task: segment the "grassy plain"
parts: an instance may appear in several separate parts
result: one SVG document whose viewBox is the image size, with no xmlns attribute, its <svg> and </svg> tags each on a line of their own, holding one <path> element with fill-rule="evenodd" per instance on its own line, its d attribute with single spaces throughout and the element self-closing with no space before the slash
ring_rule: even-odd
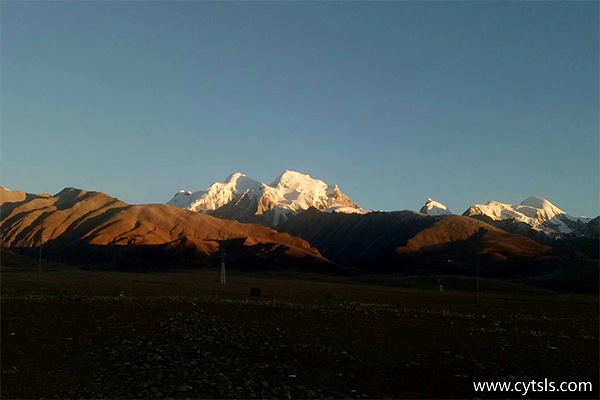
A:
<svg viewBox="0 0 600 400">
<path fill-rule="evenodd" d="M 566 295 L 495 281 L 482 281 L 479 305 L 470 279 L 446 278 L 444 292 L 437 291 L 437 277 L 396 279 L 393 285 L 384 285 L 368 277 L 360 279 L 293 273 L 262 273 L 246 274 L 229 271 L 227 285 L 220 285 L 218 269 L 170 273 L 132 273 L 84 270 L 57 264 L 48 264 L 40 276 L 32 263 L 13 262 L 1 269 L 2 340 L 1 344 L 2 398 L 525 398 L 519 393 L 475 393 L 472 381 L 592 381 L 593 392 L 528 392 L 527 398 L 599 398 L 598 297 Z M 251 287 L 261 287 L 261 297 L 248 297 Z"/>
</svg>

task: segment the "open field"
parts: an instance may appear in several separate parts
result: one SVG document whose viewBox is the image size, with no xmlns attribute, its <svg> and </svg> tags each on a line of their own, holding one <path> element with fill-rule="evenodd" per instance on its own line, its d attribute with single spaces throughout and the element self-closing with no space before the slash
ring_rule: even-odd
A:
<svg viewBox="0 0 600 400">
<path fill-rule="evenodd" d="M 386 286 L 364 280 L 285 273 L 246 274 L 229 272 L 227 285 L 219 285 L 219 270 L 144 274 L 83 270 L 50 264 L 40 276 L 35 269 L 12 264 L 2 268 L 2 398 L 450 398 L 525 398 L 519 393 L 476 393 L 472 381 L 587 381 L 593 384 L 593 392 L 528 392 L 528 398 L 598 398 L 598 296 L 561 295 L 545 291 L 530 291 L 524 286 L 483 281 L 479 305 L 473 291 L 453 290 L 446 285 L 444 292 L 423 289 L 432 279 L 409 280 L 413 288 Z M 251 287 L 261 287 L 261 297 L 248 297 Z"/>
</svg>

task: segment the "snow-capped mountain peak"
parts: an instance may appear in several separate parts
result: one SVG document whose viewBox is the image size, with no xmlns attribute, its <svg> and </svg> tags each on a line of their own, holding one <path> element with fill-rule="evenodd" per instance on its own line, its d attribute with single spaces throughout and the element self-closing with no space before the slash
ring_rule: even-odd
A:
<svg viewBox="0 0 600 400">
<path fill-rule="evenodd" d="M 281 186 L 292 188 L 297 188 L 310 186 L 315 185 L 324 184 L 326 185 L 323 181 L 313 178 L 309 175 L 290 170 L 285 170 L 279 177 L 273 181 L 270 186 L 274 187 Z"/>
<path fill-rule="evenodd" d="M 330 185 L 320 180 L 295 171 L 287 170 L 269 185 L 252 179 L 241 173 L 235 173 L 231 175 L 223 182 L 217 182 L 211 185 L 207 190 L 198 192 L 180 191 L 167 203 L 178 207 L 206 213 L 221 209 L 226 206 L 229 208 L 228 213 L 234 215 L 238 219 L 255 219 L 255 217 L 272 211 L 273 219 L 267 223 L 274 226 L 292 214 L 312 208 L 328 212 L 365 212 L 342 193 L 337 185 Z"/>
<path fill-rule="evenodd" d="M 430 198 L 428 198 L 424 206 L 421 208 L 420 213 L 432 216 L 447 215 L 451 215 L 452 213 L 445 205 L 434 200 Z"/>
<path fill-rule="evenodd" d="M 520 205 L 534 208 L 537 212 L 537 214 L 542 216 L 545 219 L 551 219 L 559 215 L 566 215 L 566 212 L 557 207 L 546 199 L 536 196 L 531 196 L 520 203 Z"/>
<path fill-rule="evenodd" d="M 478 203 L 470 208 L 463 214 L 469 216 L 485 216 L 495 221 L 506 220 L 512 220 L 530 225 L 533 229 L 552 234 L 557 233 L 572 233 L 575 224 L 579 222 L 585 223 L 590 220 L 583 218 L 576 218 L 569 215 L 546 199 L 538 196 L 532 196 L 515 205 L 494 201 L 490 201 L 484 205 Z"/>
</svg>

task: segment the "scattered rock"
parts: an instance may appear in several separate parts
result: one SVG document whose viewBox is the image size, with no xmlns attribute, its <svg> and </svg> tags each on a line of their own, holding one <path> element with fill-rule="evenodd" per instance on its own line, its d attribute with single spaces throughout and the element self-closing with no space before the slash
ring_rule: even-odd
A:
<svg viewBox="0 0 600 400">
<path fill-rule="evenodd" d="M 20 372 L 18 368 L 19 367 L 13 366 L 12 367 L 8 369 L 3 371 L 2 374 L 7 375 L 12 375 L 16 374 Z"/>
<path fill-rule="evenodd" d="M 178 386 L 177 390 L 181 392 L 185 392 L 193 389 L 194 388 L 188 385 L 183 384 L 183 385 Z"/>
</svg>

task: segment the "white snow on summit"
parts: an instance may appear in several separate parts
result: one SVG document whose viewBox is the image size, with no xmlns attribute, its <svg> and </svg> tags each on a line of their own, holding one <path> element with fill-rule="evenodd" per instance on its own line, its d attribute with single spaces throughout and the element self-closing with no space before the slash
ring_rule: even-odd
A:
<svg viewBox="0 0 600 400">
<path fill-rule="evenodd" d="M 569 226 L 573 223 L 580 221 L 585 223 L 590 221 L 586 218 L 577 218 L 569 215 L 546 199 L 537 196 L 533 196 L 526 199 L 519 204 L 515 205 L 493 201 L 491 201 L 484 205 L 478 204 L 469 208 L 464 214 L 468 216 L 483 215 L 497 221 L 511 219 L 528 224 L 534 229 L 548 233 L 570 233 L 574 230 Z"/>
<path fill-rule="evenodd" d="M 274 210 L 274 224 L 289 213 L 293 213 L 313 207 L 323 212 L 366 213 L 360 207 L 355 204 L 341 191 L 337 185 L 330 185 L 320 180 L 298 172 L 287 170 L 269 185 L 252 179 L 241 173 L 236 173 L 229 176 L 225 182 L 217 182 L 211 185 L 207 190 L 192 192 L 183 190 L 176 194 L 167 204 L 194 211 L 206 213 L 220 208 L 231 203 L 235 204 L 240 203 L 244 200 L 245 207 L 248 207 L 248 199 L 253 206 L 255 215 L 260 215 L 270 210 Z"/>
<path fill-rule="evenodd" d="M 421 208 L 420 213 L 432 216 L 447 215 L 451 215 L 452 213 L 445 205 L 434 200 L 430 198 L 428 198 L 424 206 Z"/>
<path fill-rule="evenodd" d="M 217 182 L 213 184 L 205 191 L 192 192 L 181 191 L 167 204 L 174 205 L 183 208 L 187 208 L 193 211 L 203 211 L 214 210 L 230 202 L 235 198 L 247 192 L 256 192 L 261 185 L 261 183 L 254 180 L 241 173 L 234 173 L 227 178 L 224 182 Z"/>
<path fill-rule="evenodd" d="M 304 210 L 313 207 L 321 211 L 332 212 L 347 212 L 347 209 L 352 209 L 352 212 L 361 212 L 361 209 L 353 203 L 342 193 L 337 185 L 329 185 L 319 179 L 315 179 L 306 174 L 293 171 L 287 170 L 268 186 L 275 189 L 275 196 L 278 197 L 277 204 L 283 208 L 288 208 L 292 210 Z"/>
</svg>

